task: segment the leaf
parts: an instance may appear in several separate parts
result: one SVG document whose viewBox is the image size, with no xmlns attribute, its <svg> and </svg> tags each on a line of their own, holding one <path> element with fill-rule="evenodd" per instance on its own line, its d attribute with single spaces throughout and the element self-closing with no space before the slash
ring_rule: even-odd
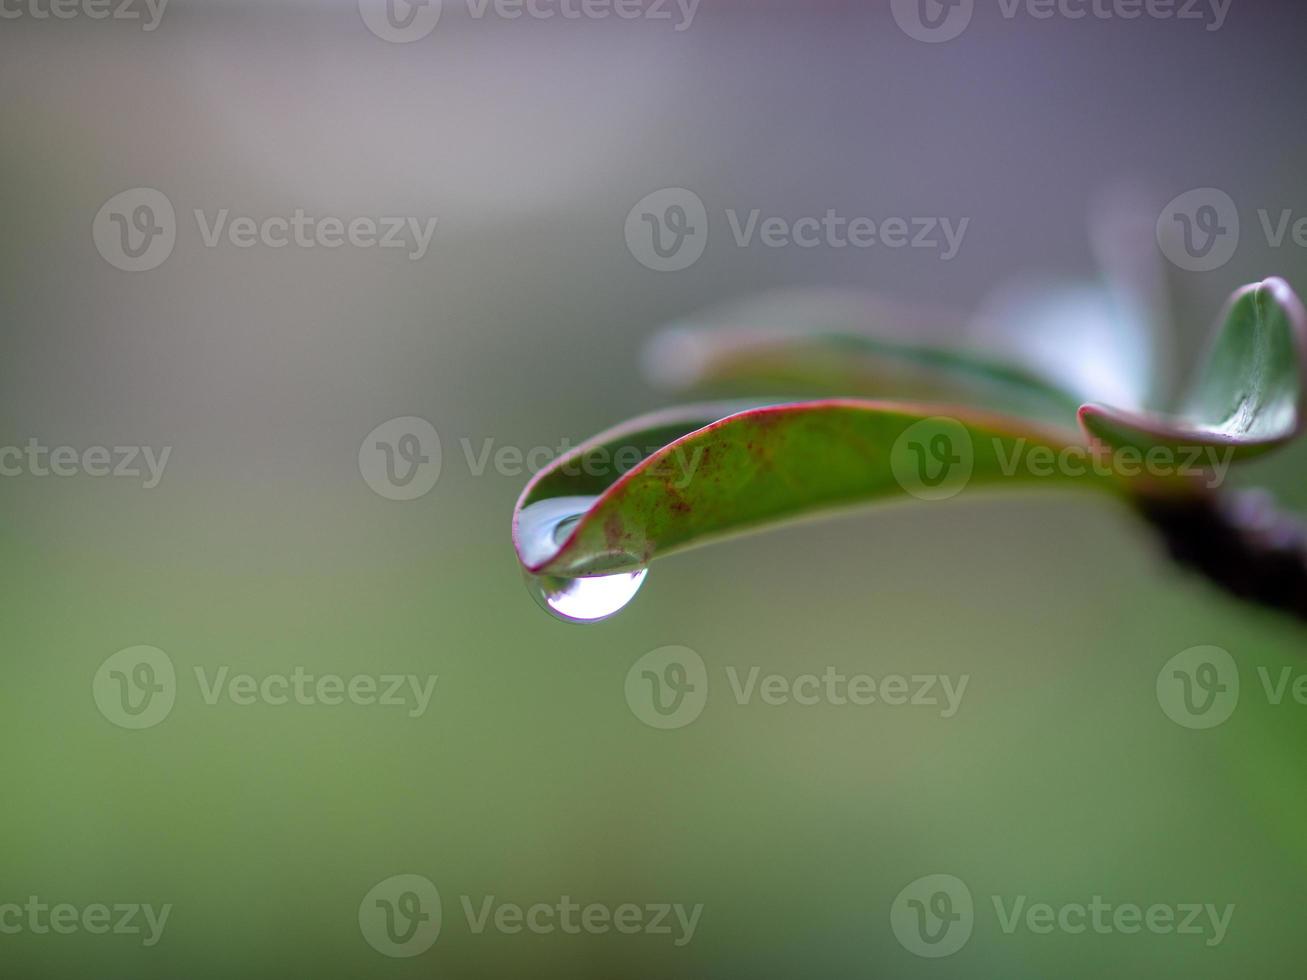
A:
<svg viewBox="0 0 1307 980">
<path fill-rule="evenodd" d="M 996 356 L 1003 356 L 1013 363 L 1047 378 L 1078 405 L 1087 400 L 1100 400 L 1142 408 L 1148 387 L 1148 359 L 1141 335 L 1146 330 L 1138 316 L 1107 287 L 1090 282 L 1022 276 L 1001 286 L 987 297 L 970 330 Z"/>
<path fill-rule="evenodd" d="M 1147 196 L 1130 187 L 1118 187 L 1097 196 L 1090 209 L 1090 237 L 1102 274 L 1101 282 L 1022 277 L 993 291 L 977 316 L 897 304 L 864 290 L 785 289 L 696 314 L 656 334 L 643 356 L 646 375 L 656 384 L 679 391 L 692 388 L 734 392 L 955 401 L 1069 426 L 1083 401 L 1102 401 L 1139 410 L 1160 390 L 1168 392 L 1173 333 L 1168 268 L 1158 250 Z"/>
<path fill-rule="evenodd" d="M 704 312 L 658 333 L 644 351 L 644 372 L 655 383 L 673 389 L 706 389 L 733 393 L 872 397 L 961 403 L 1071 427 L 1080 401 L 1025 368 L 943 345 L 944 336 L 955 336 L 966 327 L 964 318 L 946 312 L 917 310 L 894 304 L 870 293 L 829 290 L 798 290 L 768 293 L 746 302 Z M 923 342 L 922 336 L 940 336 L 939 343 Z"/>
<path fill-rule="evenodd" d="M 1154 219 L 1159 203 L 1144 189 L 1126 184 L 1110 187 L 1092 197 L 1088 211 L 1089 240 L 1099 273 L 1097 278 L 1082 280 L 1025 274 L 999 286 L 987 296 L 968 333 L 994 357 L 1001 357 L 1027 368 L 1062 388 L 1079 401 L 1103 401 L 1136 411 L 1169 400 L 1173 375 L 1175 287 L 1174 270 L 1158 249 Z"/>
<path fill-rule="evenodd" d="M 1176 316 L 1192 291 L 1158 246 L 1155 216 L 1162 208 L 1162 200 L 1148 188 L 1127 183 L 1110 186 L 1091 200 L 1088 219 L 1090 245 L 1103 282 L 1103 286 L 1127 331 L 1113 332 L 1110 324 L 1102 323 L 1102 340 L 1115 346 L 1109 352 L 1132 389 L 1135 408 L 1171 403 L 1176 380 L 1178 334 Z M 1086 400 L 1108 400 L 1104 394 L 1090 392 Z"/>
<path fill-rule="evenodd" d="M 1284 280 L 1273 278 L 1241 288 L 1229 300 L 1209 356 L 1180 413 L 1172 415 L 1131 411 L 1099 404 L 1084 405 L 1078 414 L 1086 433 L 1115 448 L 1130 446 L 1144 453 L 1158 446 L 1176 452 L 1189 448 L 1230 448 L 1236 458 L 1253 457 L 1292 440 L 1303 428 L 1304 378 L 1307 374 L 1307 315 L 1300 300 Z"/>
<path fill-rule="evenodd" d="M 1099 476 L 1036 475 L 1023 463 L 1030 452 L 1084 451 L 1073 433 L 1058 434 L 1009 417 L 932 406 L 851 400 L 828 400 L 747 408 L 711 404 L 655 414 L 609 430 L 561 458 L 531 481 L 519 501 L 514 519 L 514 539 L 520 561 L 533 575 L 592 576 L 639 569 L 658 557 L 712 540 L 854 505 L 897 498 L 943 499 L 971 487 L 1032 483 L 1114 485 Z M 595 465 L 616 459 L 621 450 L 643 450 L 652 447 L 633 467 Z"/>
</svg>

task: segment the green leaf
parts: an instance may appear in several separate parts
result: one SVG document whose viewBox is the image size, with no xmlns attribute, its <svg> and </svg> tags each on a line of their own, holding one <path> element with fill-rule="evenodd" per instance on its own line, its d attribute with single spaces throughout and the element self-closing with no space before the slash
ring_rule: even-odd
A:
<svg viewBox="0 0 1307 980">
<path fill-rule="evenodd" d="M 1100 274 L 1093 279 L 1081 280 L 1026 273 L 998 286 L 987 296 L 967 332 L 990 356 L 1021 365 L 1071 394 L 1077 401 L 1107 402 L 1132 411 L 1169 402 L 1173 384 L 1175 357 L 1174 309 L 1179 298 L 1174 267 L 1164 259 L 1156 241 L 1155 215 L 1161 205 L 1148 190 L 1127 184 L 1110 187 L 1092 197 L 1088 211 L 1089 242 Z"/>
<path fill-rule="evenodd" d="M 1102 274 L 1101 283 L 1022 276 L 993 291 L 976 316 L 899 304 L 864 290 L 784 289 L 698 313 L 658 333 L 646 348 L 643 367 L 653 382 L 669 389 L 815 397 L 838 396 L 958 402 L 1072 427 L 1077 410 L 1084 401 L 1104 401 L 1129 409 L 1142 409 L 1159 390 L 1168 391 L 1172 350 L 1172 299 L 1167 268 L 1158 250 L 1147 197 L 1125 186 L 1097 196 L 1090 210 L 1090 237 Z"/>
<path fill-rule="evenodd" d="M 712 540 L 854 505 L 907 497 L 938 501 L 970 488 L 1000 485 L 1086 483 L 1110 488 L 1112 481 L 1096 475 L 1038 474 L 1025 464 L 1031 452 L 1084 451 L 1074 434 L 1059 434 L 1013 418 L 935 406 L 848 400 L 826 400 L 755 407 L 705 405 L 647 416 L 606 432 L 562 457 L 530 483 L 519 500 L 514 520 L 514 541 L 524 569 L 538 576 L 596 576 L 639 569 L 658 557 Z M 642 456 L 632 467 L 619 465 L 622 453 Z"/>
<path fill-rule="evenodd" d="M 1304 378 L 1307 374 L 1307 315 L 1300 300 L 1284 280 L 1274 278 L 1239 289 L 1229 301 L 1209 356 L 1180 413 L 1173 415 L 1139 412 L 1098 404 L 1083 405 L 1078 415 L 1085 432 L 1114 448 L 1130 446 L 1144 453 L 1158 446 L 1177 453 L 1187 448 L 1230 448 L 1234 458 L 1255 456 L 1290 441 L 1300 432 L 1303 422 Z"/>
<path fill-rule="evenodd" d="M 1153 189 L 1128 182 L 1107 187 L 1091 199 L 1088 217 L 1089 240 L 1102 283 L 1117 323 L 1100 322 L 1099 337 L 1116 368 L 1134 390 L 1132 409 L 1172 403 L 1178 370 L 1178 334 L 1176 318 L 1181 307 L 1191 300 L 1192 287 L 1159 248 L 1155 216 L 1164 204 Z M 1103 393 L 1088 392 L 1085 401 L 1109 401 Z"/>
<path fill-rule="evenodd" d="M 908 309 L 867 293 L 827 290 L 798 290 L 765 294 L 750 301 L 706 312 L 672 326 L 655 336 L 644 352 L 644 371 L 656 384 L 676 390 L 697 389 L 719 392 L 797 396 L 850 396 L 961 403 L 1072 427 L 1080 400 L 1021 366 L 922 340 L 921 336 L 956 336 L 967 328 L 963 318 L 945 312 Z"/>
</svg>

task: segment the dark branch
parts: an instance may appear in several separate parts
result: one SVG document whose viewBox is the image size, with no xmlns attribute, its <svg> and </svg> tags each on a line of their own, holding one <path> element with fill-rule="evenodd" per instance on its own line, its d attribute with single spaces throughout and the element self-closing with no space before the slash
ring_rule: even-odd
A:
<svg viewBox="0 0 1307 980">
<path fill-rule="evenodd" d="M 1176 498 L 1142 497 L 1136 502 L 1144 518 L 1161 533 L 1173 560 L 1196 571 L 1225 590 L 1241 598 L 1295 615 L 1307 621 L 1307 527 L 1301 520 L 1278 510 L 1272 497 L 1264 491 L 1242 491 L 1230 493 L 1193 495 Z"/>
</svg>

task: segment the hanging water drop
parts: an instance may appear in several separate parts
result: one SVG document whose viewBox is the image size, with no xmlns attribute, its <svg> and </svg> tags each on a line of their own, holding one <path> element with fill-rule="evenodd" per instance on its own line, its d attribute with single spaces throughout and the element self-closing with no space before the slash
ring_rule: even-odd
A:
<svg viewBox="0 0 1307 980">
<path fill-rule="evenodd" d="M 631 571 L 584 577 L 571 577 L 525 573 L 528 589 L 539 604 L 553 616 L 567 622 L 584 623 L 598 622 L 613 615 L 629 604 L 639 590 L 647 574 L 647 567 Z M 584 496 L 572 496 L 546 499 L 527 506 L 519 512 L 517 533 L 521 558 L 524 563 L 538 567 L 547 563 L 558 551 L 582 517 L 597 498 Z"/>
<path fill-rule="evenodd" d="M 557 618 L 567 622 L 586 623 L 598 622 L 613 615 L 629 604 L 639 590 L 647 574 L 647 569 L 642 568 L 634 572 L 581 578 L 527 575 L 529 589 L 540 605 Z"/>
</svg>

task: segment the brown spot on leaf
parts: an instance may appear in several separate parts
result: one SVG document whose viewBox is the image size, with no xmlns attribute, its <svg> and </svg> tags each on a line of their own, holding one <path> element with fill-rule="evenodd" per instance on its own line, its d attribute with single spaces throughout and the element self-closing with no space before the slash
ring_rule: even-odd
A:
<svg viewBox="0 0 1307 980">
<path fill-rule="evenodd" d="M 625 527 L 620 514 L 614 511 L 607 516 L 604 521 L 605 544 L 610 551 L 619 551 L 625 534 Z"/>
</svg>

